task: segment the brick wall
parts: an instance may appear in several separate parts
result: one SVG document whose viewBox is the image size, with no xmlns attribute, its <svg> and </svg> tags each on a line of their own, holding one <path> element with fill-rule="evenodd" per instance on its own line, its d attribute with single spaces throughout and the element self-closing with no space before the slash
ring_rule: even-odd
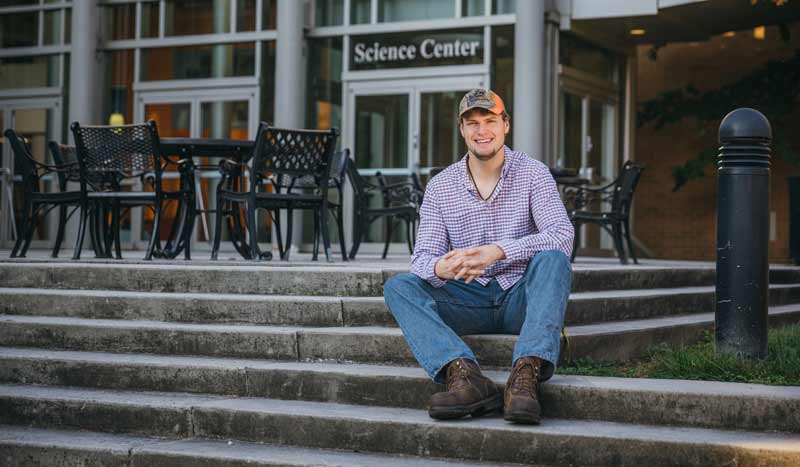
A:
<svg viewBox="0 0 800 467">
<path fill-rule="evenodd" d="M 676 192 L 672 192 L 674 181 L 671 174 L 673 167 L 693 158 L 701 149 L 716 145 L 718 122 L 709 125 L 703 135 L 699 135 L 700 122 L 689 119 L 656 130 L 651 123 L 637 129 L 635 159 L 647 165 L 638 188 L 634 206 L 634 233 L 658 258 L 703 260 L 715 260 L 716 226 L 716 166 L 707 166 L 704 179 L 689 182 Z M 781 40 L 777 28 L 768 28 L 765 40 L 754 39 L 751 31 L 736 32 L 733 36 L 717 36 L 706 42 L 671 44 L 659 49 L 656 62 L 647 57 L 651 46 L 640 46 L 638 52 L 638 102 L 644 102 L 667 90 L 683 88 L 690 83 L 702 91 L 714 89 L 725 83 L 734 82 L 769 60 L 788 58 L 800 47 L 800 22 L 791 26 L 792 40 L 788 45 Z M 771 209 L 775 216 L 775 240 L 770 242 L 770 262 L 788 262 L 789 204 L 786 177 L 800 175 L 800 167 L 786 163 L 773 153 L 771 200 Z M 800 102 L 789 121 L 798 131 L 790 137 L 790 144 L 800 154 Z"/>
</svg>

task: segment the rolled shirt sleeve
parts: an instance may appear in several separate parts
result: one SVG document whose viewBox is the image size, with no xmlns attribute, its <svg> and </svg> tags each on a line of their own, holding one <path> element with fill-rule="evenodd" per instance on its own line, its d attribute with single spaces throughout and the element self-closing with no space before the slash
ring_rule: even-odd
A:
<svg viewBox="0 0 800 467">
<path fill-rule="evenodd" d="M 548 250 L 558 250 L 571 257 L 574 238 L 574 227 L 570 221 L 554 180 L 545 165 L 539 165 L 532 188 L 529 192 L 529 207 L 537 232 L 517 239 L 505 239 L 493 243 L 498 246 L 504 251 L 507 261 L 514 261 L 527 260 L 534 256 L 536 252 Z"/>
</svg>

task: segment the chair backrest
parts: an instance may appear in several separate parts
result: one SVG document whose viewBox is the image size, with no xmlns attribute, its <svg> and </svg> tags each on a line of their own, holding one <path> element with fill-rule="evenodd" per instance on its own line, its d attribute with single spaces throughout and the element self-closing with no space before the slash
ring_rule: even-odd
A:
<svg viewBox="0 0 800 467">
<path fill-rule="evenodd" d="M 331 166 L 329 172 L 332 180 L 336 186 L 343 187 L 347 169 L 346 165 L 351 151 L 347 148 L 340 151 L 335 152 L 331 162 Z"/>
<path fill-rule="evenodd" d="M 81 186 L 93 179 L 102 178 L 106 180 L 130 178 L 150 173 L 155 174 L 156 190 L 160 191 L 162 160 L 156 123 L 152 120 L 144 124 L 113 126 L 82 126 L 77 122 L 73 122 L 71 127 L 76 145 L 76 152 L 81 174 Z"/>
<path fill-rule="evenodd" d="M 269 174 L 277 175 L 279 178 L 284 176 L 295 177 L 311 176 L 318 181 L 323 191 L 327 190 L 331 162 L 335 149 L 338 131 L 335 127 L 329 130 L 307 130 L 287 129 L 272 127 L 262 121 L 257 134 L 252 160 L 252 169 L 258 179 L 257 183 L 251 183 L 251 190 L 260 190 L 262 185 L 261 180 L 267 178 Z"/>
<path fill-rule="evenodd" d="M 36 162 L 30 151 L 30 148 L 23 136 L 19 135 L 12 129 L 7 129 L 4 133 L 6 140 L 10 143 L 12 151 L 14 155 L 14 169 L 22 174 L 25 190 L 39 191 L 39 174 L 36 166 Z"/>
<path fill-rule="evenodd" d="M 354 194 L 357 198 L 365 196 L 372 185 L 359 173 L 354 160 L 349 157 L 345 161 L 345 172 L 353 188 Z"/>
<path fill-rule="evenodd" d="M 622 167 L 621 172 L 614 185 L 614 193 L 612 199 L 612 211 L 625 216 L 629 214 L 635 190 L 637 186 L 642 172 L 644 168 L 643 164 L 638 164 L 632 161 L 627 161 Z"/>
<path fill-rule="evenodd" d="M 80 172 L 77 159 L 77 152 L 75 146 L 61 144 L 52 140 L 48 145 L 53 160 L 56 165 L 65 167 L 65 171 L 58 171 L 59 180 L 62 190 L 64 190 L 66 182 L 80 182 Z M 71 165 L 68 169 L 66 167 Z"/>
</svg>

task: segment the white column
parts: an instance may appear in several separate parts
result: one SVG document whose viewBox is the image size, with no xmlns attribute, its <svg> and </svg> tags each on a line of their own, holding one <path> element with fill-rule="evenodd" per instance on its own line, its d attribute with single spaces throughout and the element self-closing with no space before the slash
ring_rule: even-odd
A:
<svg viewBox="0 0 800 467">
<path fill-rule="evenodd" d="M 74 120 L 82 124 L 92 124 L 105 123 L 98 113 L 98 91 L 102 82 L 98 79 L 99 74 L 99 63 L 96 52 L 99 39 L 99 22 L 97 0 L 73 0 L 72 5 L 72 22 L 71 27 L 72 33 L 69 78 L 70 76 L 68 117 L 70 125 Z M 71 131 L 69 140 L 72 141 Z"/>
<path fill-rule="evenodd" d="M 277 7 L 277 32 L 276 55 L 275 84 L 275 125 L 280 127 L 301 128 L 305 126 L 304 116 L 305 112 L 305 79 L 304 24 L 303 18 L 304 2 L 295 0 L 279 0 Z"/>
<path fill-rule="evenodd" d="M 99 9 L 96 0 L 76 0 L 72 1 L 71 28 L 72 34 L 70 52 L 68 109 L 67 116 L 68 120 L 66 140 L 71 144 L 75 144 L 69 125 L 76 121 L 83 125 L 96 124 L 108 124 L 108 116 L 100 116 L 100 94 L 103 90 L 103 81 L 100 77 L 100 64 L 97 54 L 97 45 L 99 41 Z M 66 227 L 64 241 L 60 255 L 65 256 L 70 255 L 78 231 L 78 215 L 71 217 Z M 88 238 L 84 243 L 84 248 L 89 245 Z M 78 189 L 76 185 L 69 188 Z"/>
<path fill-rule="evenodd" d="M 545 71 L 544 67 L 545 47 L 545 1 L 516 1 L 514 81 L 514 101 L 512 120 L 515 150 L 522 151 L 539 160 L 544 160 L 544 120 L 545 110 L 544 87 Z"/>
<path fill-rule="evenodd" d="M 274 126 L 289 128 L 305 128 L 305 63 L 304 20 L 303 15 L 305 2 L 296 0 L 278 0 L 277 9 L 277 29 L 275 83 L 275 116 Z M 292 249 L 295 252 L 302 239 L 302 210 L 294 213 Z M 285 239 L 285 231 L 281 234 Z M 285 213 L 281 218 L 286 219 Z"/>
</svg>

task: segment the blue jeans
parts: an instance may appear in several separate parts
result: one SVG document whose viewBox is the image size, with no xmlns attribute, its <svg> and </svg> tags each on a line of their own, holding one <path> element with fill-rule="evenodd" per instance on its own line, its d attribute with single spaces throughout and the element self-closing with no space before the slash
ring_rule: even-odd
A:
<svg viewBox="0 0 800 467">
<path fill-rule="evenodd" d="M 462 280 L 449 280 L 442 288 L 435 288 L 426 281 L 410 273 L 393 276 L 384 285 L 385 302 L 397 321 L 417 361 L 434 381 L 443 383 L 445 378 L 442 369 L 450 362 L 461 357 L 478 362 L 472 351 L 459 336 L 473 334 L 518 334 L 512 364 L 520 357 L 533 356 L 541 358 L 543 362 L 540 380 L 545 381 L 553 375 L 560 350 L 560 337 L 572 281 L 572 274 L 569 258 L 561 251 L 549 250 L 535 254 L 524 275 L 513 287 L 504 291 L 494 279 L 484 287 L 476 281 L 467 284 Z"/>
</svg>

